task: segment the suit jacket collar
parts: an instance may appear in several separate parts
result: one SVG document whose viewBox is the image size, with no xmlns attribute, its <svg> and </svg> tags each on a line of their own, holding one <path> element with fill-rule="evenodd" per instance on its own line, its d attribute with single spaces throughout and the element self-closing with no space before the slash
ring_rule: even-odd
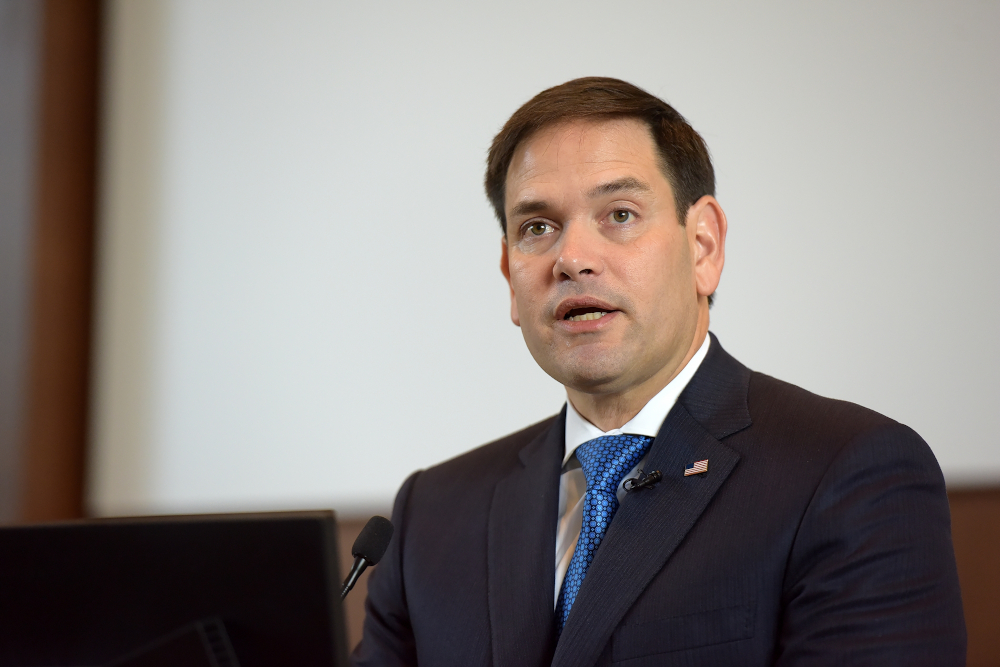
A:
<svg viewBox="0 0 1000 667">
<path fill-rule="evenodd" d="M 683 404 L 691 416 L 698 422 L 714 437 L 720 440 L 749 426 L 751 422 L 748 404 L 748 396 L 751 371 L 724 350 L 715 335 L 710 332 L 711 345 L 704 361 L 677 400 Z"/>
<path fill-rule="evenodd" d="M 747 397 L 750 372 L 724 351 L 713 335 L 712 344 L 705 360 L 669 414 L 651 446 L 646 464 L 648 470 L 661 470 L 664 479 L 655 489 L 630 495 L 621 505 L 590 567 L 558 643 L 552 663 L 554 667 L 587 667 L 597 660 L 616 627 L 649 583 L 663 567 L 737 464 L 739 455 L 719 440 L 750 425 Z M 710 462 L 707 474 L 684 477 L 686 465 L 706 459 Z"/>
<path fill-rule="evenodd" d="M 555 648 L 555 630 L 552 593 L 555 576 L 554 560 L 560 477 L 564 444 L 565 408 L 549 427 L 520 450 L 517 462 L 511 472 L 497 483 L 489 515 L 487 559 L 490 626 L 492 634 L 493 664 L 497 667 L 526 667 L 549 665 Z"/>
</svg>

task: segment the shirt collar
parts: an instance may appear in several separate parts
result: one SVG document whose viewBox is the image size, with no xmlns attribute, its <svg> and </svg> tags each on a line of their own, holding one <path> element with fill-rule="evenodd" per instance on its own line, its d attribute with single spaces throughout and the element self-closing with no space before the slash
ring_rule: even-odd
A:
<svg viewBox="0 0 1000 667">
<path fill-rule="evenodd" d="M 565 445 L 564 465 L 573 455 L 577 447 L 588 441 L 601 436 L 626 434 L 641 435 L 655 438 L 666 417 L 678 398 L 697 370 L 707 354 L 710 344 L 710 337 L 706 335 L 702 345 L 677 376 L 653 397 L 646 404 L 632 419 L 620 428 L 604 432 L 580 415 L 570 401 L 567 400 L 567 408 L 564 439 Z"/>
</svg>

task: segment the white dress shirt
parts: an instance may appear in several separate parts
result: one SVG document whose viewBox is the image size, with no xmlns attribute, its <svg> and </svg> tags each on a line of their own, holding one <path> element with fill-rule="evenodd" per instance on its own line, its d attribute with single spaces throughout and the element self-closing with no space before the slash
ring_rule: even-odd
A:
<svg viewBox="0 0 1000 667">
<path fill-rule="evenodd" d="M 707 354 L 710 344 L 710 337 L 706 335 L 701 346 L 692 358 L 675 378 L 651 399 L 647 403 L 636 416 L 620 428 L 604 432 L 580 415 L 569 400 L 567 401 L 564 462 L 560 482 L 559 508 L 555 557 L 556 568 L 554 606 L 558 601 L 559 592 L 580 534 L 586 483 L 585 477 L 575 454 L 576 449 L 583 443 L 601 436 L 627 434 L 647 436 L 655 438 L 667 415 Z M 620 504 L 626 495 L 623 486 L 624 480 L 635 476 L 646 460 L 645 456 L 619 484 L 616 494 Z"/>
</svg>

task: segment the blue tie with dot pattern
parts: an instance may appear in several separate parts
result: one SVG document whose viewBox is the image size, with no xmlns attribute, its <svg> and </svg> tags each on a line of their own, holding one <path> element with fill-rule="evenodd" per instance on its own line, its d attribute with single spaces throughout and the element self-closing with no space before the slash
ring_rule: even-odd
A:
<svg viewBox="0 0 1000 667">
<path fill-rule="evenodd" d="M 644 456 L 653 438 L 643 436 L 622 434 L 602 436 L 584 443 L 577 448 L 576 455 L 581 464 L 588 485 L 584 499 L 581 532 L 563 582 L 555 611 L 558 630 L 561 633 L 589 567 L 615 513 L 619 506 L 616 494 L 617 488 L 624 477 Z"/>
</svg>

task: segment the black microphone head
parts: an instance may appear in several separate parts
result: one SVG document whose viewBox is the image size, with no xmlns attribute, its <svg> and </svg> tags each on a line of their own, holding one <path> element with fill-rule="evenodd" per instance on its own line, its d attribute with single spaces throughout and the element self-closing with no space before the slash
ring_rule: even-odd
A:
<svg viewBox="0 0 1000 667">
<path fill-rule="evenodd" d="M 392 537 L 394 527 L 388 519 L 380 516 L 373 516 L 367 523 L 358 536 L 352 547 L 352 555 L 356 557 L 361 556 L 372 565 L 377 564 L 384 554 Z"/>
</svg>

